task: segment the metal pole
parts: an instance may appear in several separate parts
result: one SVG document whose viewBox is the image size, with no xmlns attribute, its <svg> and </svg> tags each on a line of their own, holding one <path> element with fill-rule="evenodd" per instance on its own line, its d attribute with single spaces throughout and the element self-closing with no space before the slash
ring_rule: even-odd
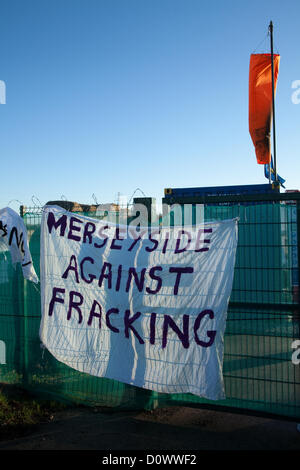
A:
<svg viewBox="0 0 300 470">
<path fill-rule="evenodd" d="M 20 288 L 22 293 L 23 315 L 23 347 L 22 370 L 23 377 L 22 378 L 22 382 L 25 386 L 29 384 L 29 340 L 28 307 L 28 297 L 27 282 L 20 269 L 20 276 L 18 280 L 20 283 Z M 24 219 L 25 210 L 25 206 L 21 205 L 20 208 L 20 216 Z"/>
<path fill-rule="evenodd" d="M 276 144 L 275 123 L 275 101 L 274 97 L 275 93 L 274 88 L 274 65 L 273 44 L 273 24 L 271 20 L 270 23 L 269 28 L 270 34 L 271 56 L 271 63 L 272 85 L 272 110 L 273 132 L 273 149 L 274 163 L 274 167 L 275 185 L 278 181 L 277 176 L 277 171 L 276 150 Z"/>
</svg>

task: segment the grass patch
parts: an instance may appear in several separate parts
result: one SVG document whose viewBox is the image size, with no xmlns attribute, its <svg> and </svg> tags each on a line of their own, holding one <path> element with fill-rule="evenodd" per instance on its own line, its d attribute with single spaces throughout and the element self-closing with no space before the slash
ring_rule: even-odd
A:
<svg viewBox="0 0 300 470">
<path fill-rule="evenodd" d="M 34 399 L 29 393 L 14 386 L 0 384 L 0 441 L 21 437 L 30 434 L 38 424 L 48 422 L 52 420 L 55 412 L 64 409 L 65 405 L 54 401 Z"/>
</svg>

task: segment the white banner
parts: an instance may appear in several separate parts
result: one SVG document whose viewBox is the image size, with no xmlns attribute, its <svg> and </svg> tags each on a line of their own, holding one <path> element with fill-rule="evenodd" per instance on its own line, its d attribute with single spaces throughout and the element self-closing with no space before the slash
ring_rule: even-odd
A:
<svg viewBox="0 0 300 470">
<path fill-rule="evenodd" d="M 14 210 L 9 207 L 7 207 L 0 210 L 0 243 L 4 245 L 5 249 L 10 249 L 12 264 L 21 263 L 23 275 L 25 278 L 37 284 L 39 281 L 34 268 L 31 255 L 28 244 L 27 230 L 23 220 Z"/>
<path fill-rule="evenodd" d="M 41 341 L 55 358 L 75 369 L 95 376 L 109 378 L 159 392 L 170 393 L 190 393 L 213 400 L 224 399 L 225 395 L 222 371 L 225 327 L 228 303 L 232 287 L 237 239 L 237 219 L 207 223 L 194 227 L 138 229 L 134 226 L 121 226 L 67 212 L 60 207 L 47 206 L 43 214 L 41 232 L 41 270 L 42 318 L 40 329 Z"/>
</svg>

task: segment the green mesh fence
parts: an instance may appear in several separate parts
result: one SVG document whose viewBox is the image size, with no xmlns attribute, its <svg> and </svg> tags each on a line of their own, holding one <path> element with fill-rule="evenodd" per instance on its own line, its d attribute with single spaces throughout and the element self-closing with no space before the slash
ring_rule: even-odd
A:
<svg viewBox="0 0 300 470">
<path fill-rule="evenodd" d="M 218 402 L 206 400 L 190 394 L 159 394 L 108 379 L 93 377 L 74 370 L 54 359 L 48 351 L 40 347 L 39 330 L 41 316 L 40 295 L 40 286 L 24 280 L 18 266 L 16 270 L 11 265 L 9 251 L 0 251 L 0 348 L 5 345 L 5 361 L 0 359 L 0 381 L 18 384 L 39 394 L 45 394 L 54 398 L 88 405 L 110 407 L 118 409 L 149 409 L 173 405 L 214 408 L 251 413 L 261 413 L 300 421 L 300 366 L 292 363 L 292 343 L 299 338 L 298 260 L 297 231 L 299 227 L 296 202 L 287 202 L 260 203 L 211 205 L 205 205 L 205 220 L 217 220 L 239 217 L 239 238 L 233 287 L 229 306 L 225 336 L 223 372 L 227 399 Z M 41 209 L 26 212 L 24 219 L 28 232 L 31 253 L 36 271 L 39 276 L 40 235 Z"/>
</svg>

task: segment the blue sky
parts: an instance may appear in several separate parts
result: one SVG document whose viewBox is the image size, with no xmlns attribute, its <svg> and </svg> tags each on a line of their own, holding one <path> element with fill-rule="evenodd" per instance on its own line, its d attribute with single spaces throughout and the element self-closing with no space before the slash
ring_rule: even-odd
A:
<svg viewBox="0 0 300 470">
<path fill-rule="evenodd" d="M 94 203 L 93 193 L 99 203 L 116 201 L 118 192 L 129 198 L 137 188 L 160 201 L 163 196 L 164 188 L 266 183 L 262 166 L 257 164 L 248 129 L 248 87 L 249 59 L 252 52 L 269 52 L 268 26 L 271 19 L 274 25 L 274 51 L 281 55 L 276 101 L 276 121 L 278 173 L 285 179 L 287 189 L 300 189 L 299 175 L 300 165 L 300 105 L 292 103 L 292 83 L 300 78 L 299 22 L 300 6 L 299 1 L 257 1 L 219 0 L 212 2 L 191 0 L 2 0 L 0 7 L 0 79 L 6 83 L 6 104 L 0 104 L 0 138 L 2 181 L 0 192 L 0 207 L 18 207 L 20 202 L 30 207 L 33 198 L 44 204 L 49 200 L 65 198 L 84 203 Z"/>
</svg>

